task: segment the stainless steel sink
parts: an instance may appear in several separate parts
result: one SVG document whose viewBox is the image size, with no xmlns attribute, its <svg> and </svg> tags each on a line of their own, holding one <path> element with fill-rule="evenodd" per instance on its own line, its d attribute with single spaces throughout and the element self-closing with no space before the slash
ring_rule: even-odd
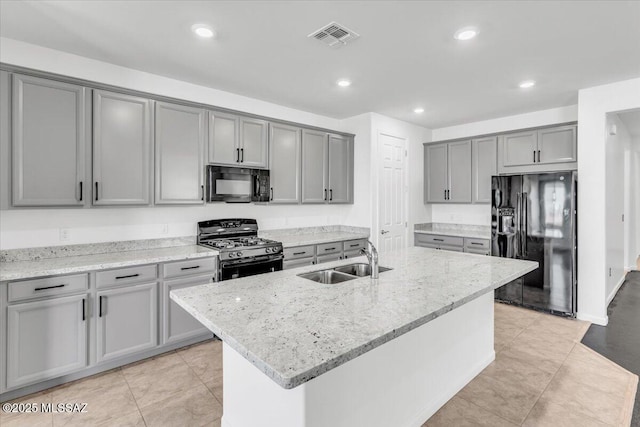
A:
<svg viewBox="0 0 640 427">
<path fill-rule="evenodd" d="M 365 263 L 357 263 L 329 269 L 306 273 L 298 274 L 298 276 L 306 279 L 325 284 L 333 284 L 355 279 L 359 277 L 370 276 L 370 266 Z M 379 266 L 379 272 L 383 272 L 391 270 L 391 268 Z"/>
<path fill-rule="evenodd" d="M 355 279 L 357 278 L 355 276 L 335 271 L 332 269 L 324 270 L 307 273 L 300 274 L 297 276 L 304 278 L 317 282 L 325 284 L 333 284 Z"/>
<path fill-rule="evenodd" d="M 340 272 L 359 277 L 363 277 L 371 275 L 371 268 L 369 264 L 363 263 L 355 263 L 357 264 L 352 264 L 335 268 L 334 270 Z M 379 273 L 391 270 L 390 268 L 379 266 Z"/>
</svg>

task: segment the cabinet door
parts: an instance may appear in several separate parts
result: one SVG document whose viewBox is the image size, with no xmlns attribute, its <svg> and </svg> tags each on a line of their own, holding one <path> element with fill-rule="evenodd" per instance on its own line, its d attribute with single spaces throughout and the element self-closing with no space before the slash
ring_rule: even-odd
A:
<svg viewBox="0 0 640 427">
<path fill-rule="evenodd" d="M 271 203 L 300 203 L 301 143 L 301 132 L 300 128 L 293 127 L 279 124 L 270 124 L 270 136 L 269 151 L 270 155 L 269 164 L 270 165 Z"/>
<path fill-rule="evenodd" d="M 165 103 L 156 103 L 155 132 L 155 204 L 204 204 L 204 187 L 203 182 L 204 168 L 203 164 L 205 129 L 205 110 Z"/>
<path fill-rule="evenodd" d="M 432 145 L 426 144 L 424 149 L 425 159 L 424 163 L 425 169 L 425 203 L 441 203 L 445 201 L 445 190 L 447 190 L 447 144 L 440 144 Z"/>
<path fill-rule="evenodd" d="M 259 168 L 267 168 L 268 164 L 268 124 L 266 121 L 247 118 L 240 118 L 240 136 L 241 140 L 240 147 L 240 165 L 244 167 Z"/>
<path fill-rule="evenodd" d="M 210 274 L 181 279 L 166 281 L 163 284 L 163 338 L 162 343 L 166 344 L 190 338 L 201 335 L 211 334 L 211 332 L 192 316 L 176 303 L 170 299 L 170 292 L 173 290 L 209 283 L 213 281 L 213 274 Z"/>
<path fill-rule="evenodd" d="M 497 174 L 497 137 L 489 137 L 472 140 L 472 200 L 475 203 L 491 203 L 491 177 Z"/>
<path fill-rule="evenodd" d="M 577 149 L 576 126 L 563 126 L 555 128 L 545 129 L 538 131 L 538 141 L 539 157 L 538 161 L 543 164 L 556 163 L 577 162 Z"/>
<path fill-rule="evenodd" d="M 472 153 L 471 141 L 462 141 L 448 144 L 448 198 L 447 202 L 462 202 L 467 203 L 472 201 L 472 170 L 471 151 Z"/>
<path fill-rule="evenodd" d="M 57 298 L 40 301 L 11 305 L 7 308 L 7 387 L 12 388 L 53 378 L 83 369 L 87 366 L 87 327 L 85 314 L 86 294 Z"/>
<path fill-rule="evenodd" d="M 350 144 L 350 139 L 348 138 L 336 135 L 329 135 L 328 144 L 328 181 L 329 195 L 328 199 L 330 203 L 346 203 L 350 202 L 352 166 Z"/>
<path fill-rule="evenodd" d="M 96 306 L 94 311 L 97 315 L 97 361 L 101 362 L 152 348 L 157 345 L 157 291 L 158 283 L 152 283 L 113 289 L 97 293 Z"/>
<path fill-rule="evenodd" d="M 327 166 L 328 160 L 328 136 L 326 133 L 307 130 L 302 130 L 302 203 L 324 203 L 328 198 Z"/>
<path fill-rule="evenodd" d="M 12 151 L 13 155 L 13 186 L 12 197 L 14 206 L 71 206 L 84 204 L 80 188 L 84 177 L 85 129 L 85 88 L 79 86 L 33 77 L 15 74 L 13 78 L 13 139 Z"/>
<path fill-rule="evenodd" d="M 239 136 L 239 117 L 234 115 L 208 111 L 209 121 L 209 145 L 208 156 L 209 163 L 224 165 L 238 166 L 239 160 L 240 141 Z"/>
<path fill-rule="evenodd" d="M 502 162 L 503 166 L 518 166 L 534 164 L 535 162 L 537 149 L 537 131 L 529 131 L 525 132 L 504 135 L 502 138 Z"/>
<path fill-rule="evenodd" d="M 150 203 L 150 166 L 152 129 L 151 122 L 151 100 L 122 94 L 103 91 L 94 91 L 93 154 L 93 205 L 144 205 Z"/>
</svg>

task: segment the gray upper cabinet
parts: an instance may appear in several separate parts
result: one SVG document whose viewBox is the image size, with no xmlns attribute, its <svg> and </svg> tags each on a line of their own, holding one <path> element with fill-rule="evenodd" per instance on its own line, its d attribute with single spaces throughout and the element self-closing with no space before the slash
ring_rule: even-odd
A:
<svg viewBox="0 0 640 427">
<path fill-rule="evenodd" d="M 268 168 L 268 122 L 261 120 L 224 113 L 209 111 L 209 163 L 220 165 L 255 168 Z"/>
<path fill-rule="evenodd" d="M 16 74 L 13 77 L 12 133 L 12 206 L 75 206 L 84 204 L 88 193 L 84 184 L 85 166 L 85 88 L 83 87 L 51 80 Z"/>
<path fill-rule="evenodd" d="M 268 121 L 242 117 L 240 119 L 240 164 L 242 167 L 261 168 L 268 168 Z"/>
<path fill-rule="evenodd" d="M 155 204 L 204 204 L 204 161 L 205 127 L 205 110 L 181 105 L 156 102 L 155 108 Z"/>
<path fill-rule="evenodd" d="M 329 195 L 328 199 L 329 203 L 349 203 L 351 199 L 351 184 L 353 163 L 350 138 L 337 135 L 330 134 L 328 138 L 328 185 Z"/>
<path fill-rule="evenodd" d="M 497 174 L 497 137 L 486 137 L 472 140 L 472 203 L 491 203 L 491 177 Z"/>
<path fill-rule="evenodd" d="M 93 102 L 93 133 L 93 205 L 146 205 L 150 203 L 150 175 L 152 131 L 152 100 L 111 92 L 95 90 Z"/>
<path fill-rule="evenodd" d="M 466 203 L 470 203 L 472 198 L 472 175 L 471 177 L 472 169 L 472 152 L 471 141 L 461 141 L 459 142 L 453 142 L 448 144 L 447 170 L 448 170 L 448 183 L 447 202 Z"/>
<path fill-rule="evenodd" d="M 234 115 L 209 111 L 208 113 L 209 133 L 209 144 L 208 157 L 209 163 L 221 165 L 226 165 L 237 166 L 239 161 L 239 117 Z"/>
<path fill-rule="evenodd" d="M 564 126 L 562 127 L 545 129 L 538 131 L 538 148 L 540 151 L 538 162 L 544 164 L 573 162 L 577 162 L 577 147 L 576 126 Z"/>
<path fill-rule="evenodd" d="M 447 144 L 427 144 L 424 151 L 425 159 L 424 158 L 425 172 L 425 203 L 443 203 L 446 199 L 446 192 L 448 183 L 447 168 Z"/>
<path fill-rule="evenodd" d="M 301 192 L 300 188 L 301 182 L 301 129 L 296 127 L 272 123 L 270 126 L 269 151 L 270 178 L 271 190 L 270 203 L 299 203 L 301 199 Z"/>
<path fill-rule="evenodd" d="M 519 173 L 548 172 L 566 170 L 573 170 L 577 168 L 577 125 L 564 125 L 502 135 L 498 139 L 498 172 L 502 174 Z"/>
<path fill-rule="evenodd" d="M 303 129 L 302 134 L 302 203 L 324 203 L 328 198 L 328 182 L 326 170 L 326 166 L 328 163 L 328 134 L 323 132 L 314 131 Z"/>
</svg>

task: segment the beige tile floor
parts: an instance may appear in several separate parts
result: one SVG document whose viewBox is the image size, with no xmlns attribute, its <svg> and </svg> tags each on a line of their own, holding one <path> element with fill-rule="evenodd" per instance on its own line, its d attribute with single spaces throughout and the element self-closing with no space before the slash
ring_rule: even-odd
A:
<svg viewBox="0 0 640 427">
<path fill-rule="evenodd" d="M 578 343 L 589 325 L 584 322 L 563 319 L 497 303 L 495 309 L 495 334 L 496 360 L 423 425 L 428 427 L 491 426 L 628 426 L 638 378 Z M 87 402 L 89 412 L 81 414 L 8 414 L 0 412 L 0 426 L 151 426 L 219 426 L 222 413 L 222 364 L 221 341 L 209 341 L 19 399 L 20 402 Z"/>
</svg>

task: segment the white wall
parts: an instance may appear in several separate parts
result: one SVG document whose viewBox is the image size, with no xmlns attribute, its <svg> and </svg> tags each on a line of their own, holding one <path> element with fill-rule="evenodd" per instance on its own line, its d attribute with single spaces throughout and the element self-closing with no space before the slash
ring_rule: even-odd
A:
<svg viewBox="0 0 640 427">
<path fill-rule="evenodd" d="M 477 122 L 437 129 L 432 130 L 432 141 L 439 141 L 470 137 L 534 127 L 543 126 L 576 121 L 578 116 L 576 105 L 522 114 Z M 432 204 L 432 222 L 455 223 L 490 226 L 491 218 L 490 206 L 486 204 L 470 204 Z"/>
<path fill-rule="evenodd" d="M 607 114 L 606 126 L 607 132 L 605 145 L 606 157 L 606 190 L 605 195 L 606 217 L 606 263 L 607 269 L 606 286 L 607 304 L 612 300 L 624 278 L 625 262 L 624 256 L 625 244 L 629 239 L 625 234 L 625 226 L 622 217 L 625 212 L 625 185 L 627 180 L 625 176 L 629 172 L 628 167 L 625 163 L 625 153 L 629 151 L 630 143 L 630 136 L 624 124 L 615 113 Z M 610 135 L 609 131 L 613 125 L 617 128 L 615 135 Z"/>
<path fill-rule="evenodd" d="M 357 190 L 354 205 L 266 206 L 247 204 L 212 204 L 196 207 L 118 208 L 13 210 L 0 212 L 0 245 L 1 249 L 177 236 L 195 235 L 196 221 L 224 217 L 244 216 L 258 219 L 261 229 L 339 224 L 345 223 L 348 217 L 351 224 L 366 226 L 370 223 L 370 201 L 366 194 L 369 170 L 359 158 L 356 162 L 355 186 Z M 336 130 L 343 130 L 343 123 L 339 120 L 289 108 L 262 101 L 106 63 L 5 38 L 0 38 L 0 62 L 26 67 L 146 92 L 183 99 Z M 366 154 L 370 141 L 370 135 L 357 136 L 355 150 Z M 69 238 L 65 242 L 59 239 L 59 228 L 69 228 Z M 371 128 L 364 125 L 364 132 Z M 168 231 L 164 234 L 165 224 Z"/>
<path fill-rule="evenodd" d="M 640 108 L 640 78 L 579 90 L 578 117 L 578 169 L 579 173 L 578 198 L 578 317 L 605 326 L 608 321 L 606 309 L 606 286 L 608 271 L 606 264 L 606 217 L 605 213 L 606 187 L 606 113 Z"/>
<path fill-rule="evenodd" d="M 637 260 L 640 255 L 640 136 L 634 137 L 632 134 L 630 142 L 629 148 L 625 154 L 625 221 L 624 225 L 625 245 L 625 270 L 632 270 L 637 268 Z"/>
</svg>

